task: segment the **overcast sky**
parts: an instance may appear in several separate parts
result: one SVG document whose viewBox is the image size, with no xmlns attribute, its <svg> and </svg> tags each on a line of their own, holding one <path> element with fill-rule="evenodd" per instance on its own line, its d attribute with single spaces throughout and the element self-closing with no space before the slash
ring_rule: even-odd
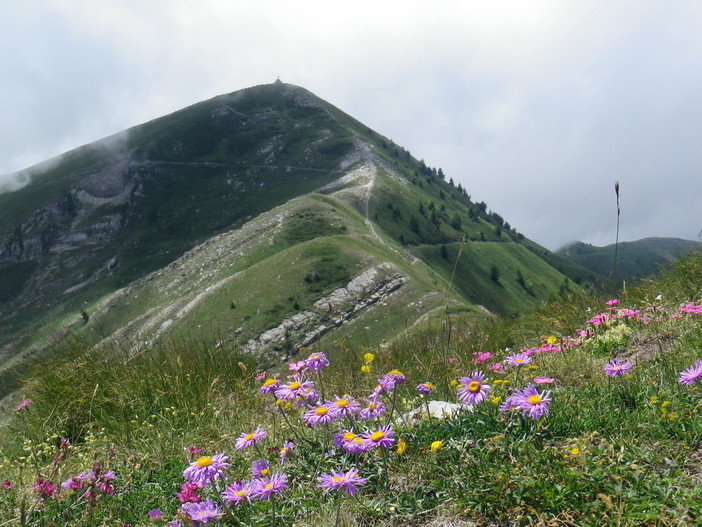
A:
<svg viewBox="0 0 702 527">
<path fill-rule="evenodd" d="M 0 0 L 0 183 L 9 181 L 9 174 L 73 148 L 219 94 L 280 80 L 307 88 L 464 185 L 475 201 L 483 201 L 528 237 L 553 250 L 574 239 L 602 246 L 614 242 L 616 223 L 615 180 L 621 187 L 621 241 L 656 236 L 696 239 L 702 227 L 702 1 L 592 0 L 335 1 L 331 0 Z"/>
</svg>

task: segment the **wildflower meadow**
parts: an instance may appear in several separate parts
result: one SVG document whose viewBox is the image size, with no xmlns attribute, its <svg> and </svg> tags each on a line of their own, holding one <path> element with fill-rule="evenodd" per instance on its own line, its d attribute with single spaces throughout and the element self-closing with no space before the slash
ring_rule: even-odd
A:
<svg viewBox="0 0 702 527">
<path fill-rule="evenodd" d="M 234 350 L 180 342 L 134 355 L 121 350 L 74 349 L 69 366 L 50 365 L 36 371 L 12 409 L 0 456 L 0 525 L 76 526 L 399 525 L 699 525 L 702 521 L 702 285 L 702 258 L 693 257 L 652 281 L 615 299 L 576 298 L 542 307 L 516 319 L 453 327 L 449 336 L 445 326 L 411 334 L 388 345 L 354 349 L 339 341 L 323 342 L 282 365 L 262 365 Z"/>
</svg>

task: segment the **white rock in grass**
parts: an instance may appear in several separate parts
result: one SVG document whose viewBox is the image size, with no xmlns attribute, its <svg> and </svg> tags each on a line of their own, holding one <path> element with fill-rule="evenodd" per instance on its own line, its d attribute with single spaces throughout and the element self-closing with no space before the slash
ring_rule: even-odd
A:
<svg viewBox="0 0 702 527">
<path fill-rule="evenodd" d="M 454 416 L 462 411 L 473 411 L 473 406 L 464 404 L 452 403 L 444 401 L 433 400 L 428 402 L 428 412 L 431 417 L 440 419 L 449 418 Z M 405 422 L 408 424 L 414 424 L 427 417 L 427 405 L 422 405 L 403 415 L 399 422 Z"/>
</svg>

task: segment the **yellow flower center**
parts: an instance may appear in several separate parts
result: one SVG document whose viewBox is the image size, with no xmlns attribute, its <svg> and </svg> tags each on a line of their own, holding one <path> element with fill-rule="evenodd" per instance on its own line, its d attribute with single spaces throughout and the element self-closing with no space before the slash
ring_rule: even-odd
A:
<svg viewBox="0 0 702 527">
<path fill-rule="evenodd" d="M 376 409 L 377 408 L 377 404 L 375 403 L 370 403 L 368 408 L 370 409 L 368 410 L 372 410 L 371 411 Z"/>
<path fill-rule="evenodd" d="M 300 388 L 301 384 L 300 382 L 295 381 L 289 385 L 289 388 L 292 390 L 296 390 Z"/>
<path fill-rule="evenodd" d="M 531 404 L 537 404 L 541 403 L 542 399 L 540 394 L 536 394 L 529 397 L 528 397 L 527 401 Z"/>
<path fill-rule="evenodd" d="M 370 437 L 371 440 L 375 442 L 379 441 L 380 440 L 385 437 L 385 434 L 381 431 L 375 431 Z"/>
<path fill-rule="evenodd" d="M 480 390 L 481 386 L 481 383 L 477 381 L 473 381 L 466 387 L 469 391 L 474 393 Z"/>
<path fill-rule="evenodd" d="M 272 481 L 271 483 L 267 483 L 265 486 L 266 491 L 267 490 L 270 490 L 273 486 L 273 485 Z"/>
<path fill-rule="evenodd" d="M 339 482 L 343 481 L 343 478 L 341 477 L 334 477 L 331 479 L 335 482 Z"/>
<path fill-rule="evenodd" d="M 322 406 L 315 409 L 315 414 L 320 416 L 325 415 L 328 411 L 328 409 L 326 407 Z"/>
<path fill-rule="evenodd" d="M 401 371 L 397 369 L 394 369 L 389 372 L 390 375 L 403 375 Z"/>
<path fill-rule="evenodd" d="M 266 477 L 270 475 L 271 473 L 271 471 L 269 469 L 265 468 L 261 470 L 261 477 Z"/>
<path fill-rule="evenodd" d="M 203 457 L 201 457 L 196 461 L 196 465 L 199 467 L 205 467 L 211 465 L 213 461 L 211 457 L 207 456 Z"/>
<path fill-rule="evenodd" d="M 267 378 L 263 384 L 263 386 L 267 387 L 272 385 L 276 383 L 276 380 L 271 378 L 268 379 Z"/>
<path fill-rule="evenodd" d="M 244 437 L 244 439 L 247 441 L 251 441 L 254 437 L 254 433 L 251 433 Z"/>
<path fill-rule="evenodd" d="M 343 434 L 343 439 L 347 441 L 349 441 L 353 440 L 356 436 L 356 434 L 352 432 L 347 432 Z"/>
<path fill-rule="evenodd" d="M 346 407 L 348 404 L 348 400 L 346 399 L 341 399 L 337 401 L 336 402 L 337 406 L 338 406 L 342 408 Z"/>
</svg>

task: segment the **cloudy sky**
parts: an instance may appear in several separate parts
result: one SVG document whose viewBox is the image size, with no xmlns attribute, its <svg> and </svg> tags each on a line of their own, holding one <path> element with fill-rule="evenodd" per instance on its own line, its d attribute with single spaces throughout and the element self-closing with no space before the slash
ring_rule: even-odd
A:
<svg viewBox="0 0 702 527">
<path fill-rule="evenodd" d="M 412 154 L 464 185 L 475 201 L 484 201 L 525 235 L 553 250 L 575 239 L 598 245 L 614 243 L 616 222 L 615 180 L 621 184 L 621 241 L 659 235 L 695 239 L 702 228 L 702 2 L 642 0 L 517 0 L 365 1 L 341 2 L 322 0 L 0 0 L 0 183 L 10 181 L 9 174 L 75 147 L 211 97 L 280 79 L 306 88 L 408 149 Z"/>
</svg>

